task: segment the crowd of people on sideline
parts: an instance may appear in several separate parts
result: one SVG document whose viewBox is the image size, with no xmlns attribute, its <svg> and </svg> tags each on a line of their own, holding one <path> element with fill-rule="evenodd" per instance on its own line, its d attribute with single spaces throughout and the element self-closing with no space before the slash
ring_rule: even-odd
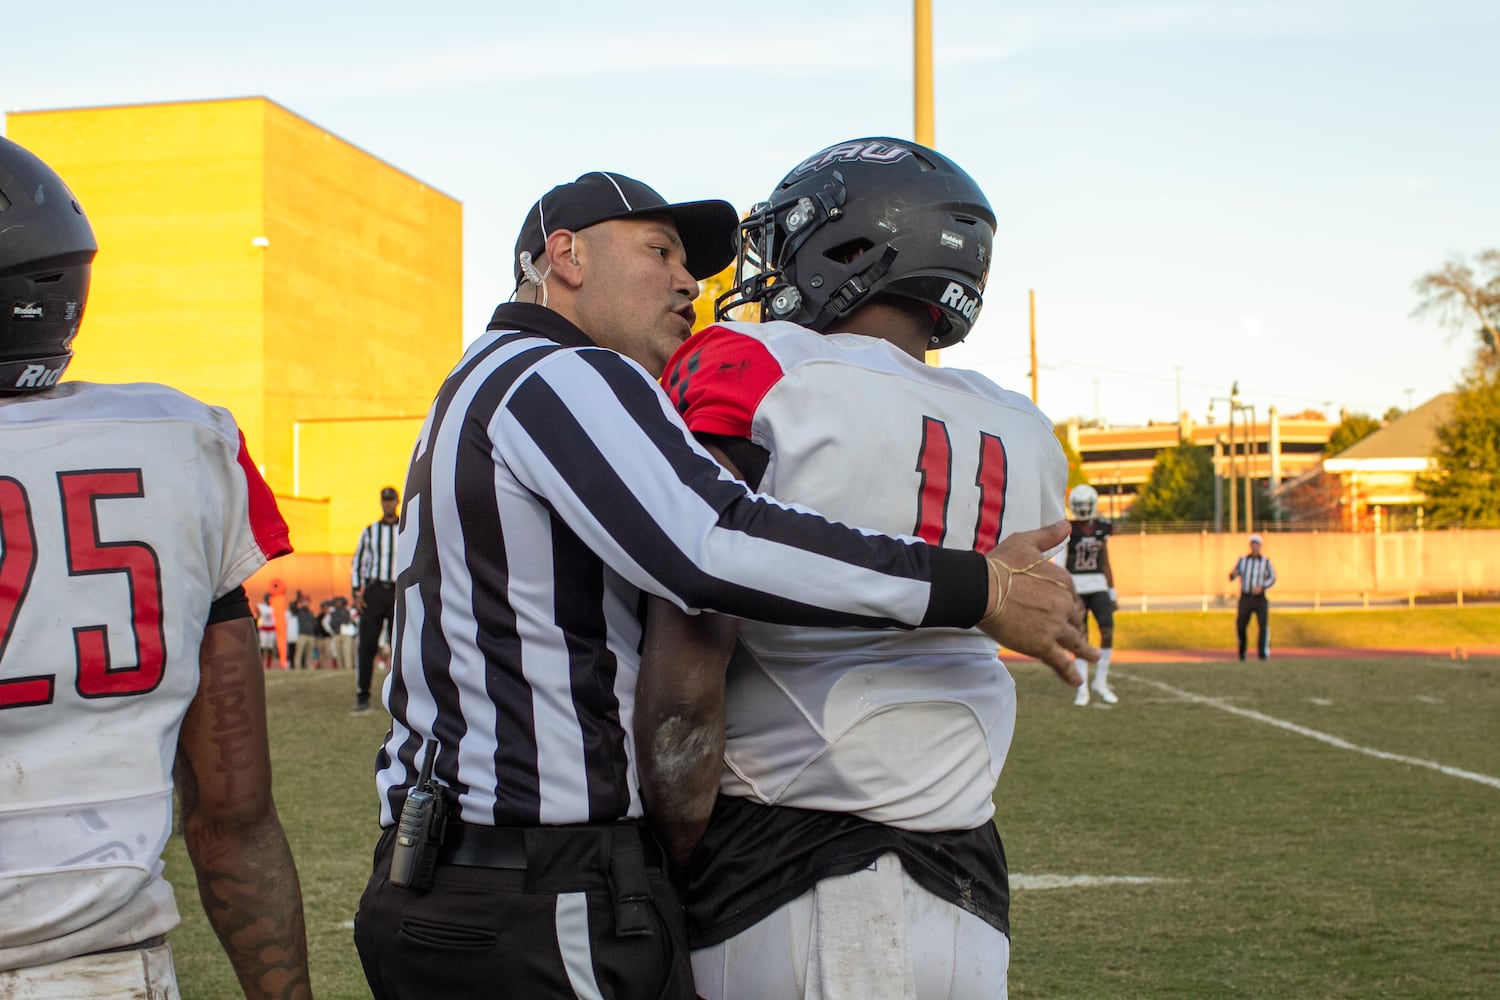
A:
<svg viewBox="0 0 1500 1000">
<path fill-rule="evenodd" d="M 259 641 L 265 669 L 348 669 L 355 667 L 355 651 L 360 619 L 360 612 L 345 595 L 338 595 L 319 601 L 315 612 L 310 597 L 299 589 L 279 612 L 272 592 L 265 592 L 256 606 Z M 376 663 L 384 667 L 389 661 L 389 635 L 378 635 Z M 283 627 L 284 647 L 276 629 L 278 617 Z"/>
</svg>

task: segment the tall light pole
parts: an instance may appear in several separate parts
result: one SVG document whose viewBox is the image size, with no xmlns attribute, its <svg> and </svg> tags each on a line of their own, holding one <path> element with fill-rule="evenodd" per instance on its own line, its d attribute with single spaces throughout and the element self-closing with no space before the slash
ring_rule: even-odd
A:
<svg viewBox="0 0 1500 1000">
<path fill-rule="evenodd" d="M 1251 466 L 1251 450 L 1254 414 L 1254 407 L 1240 402 L 1237 380 L 1232 385 L 1229 397 L 1211 397 L 1209 411 L 1212 417 L 1214 402 L 1225 402 L 1229 405 L 1228 454 L 1229 532 L 1233 533 L 1238 530 L 1238 452 L 1236 430 L 1236 414 L 1241 415 L 1241 432 L 1244 438 L 1244 452 L 1246 457 L 1245 482 L 1246 531 L 1251 530 L 1252 518 L 1251 510 L 1253 470 Z M 1216 498 L 1218 495 L 1219 479 L 1218 458 L 1222 446 L 1216 445 Z M 1216 532 L 1218 528 L 1220 506 L 1216 499 Z M 1248 414 L 1249 424 L 1243 419 Z"/>
<path fill-rule="evenodd" d="M 918 143 L 934 149 L 935 143 L 932 50 L 932 33 L 931 0 L 914 0 L 914 139 Z M 928 364 L 936 366 L 940 364 L 940 353 L 936 350 L 927 350 L 924 357 Z"/>
<path fill-rule="evenodd" d="M 933 84 L 931 0 L 914 0 L 914 137 L 916 142 L 929 147 L 935 147 Z"/>
<path fill-rule="evenodd" d="M 1029 341 L 1030 347 L 1031 375 L 1031 400 L 1035 405 L 1038 401 L 1038 362 L 1036 344 L 1036 323 L 1035 292 L 1033 288 L 1029 292 L 1030 318 Z"/>
</svg>

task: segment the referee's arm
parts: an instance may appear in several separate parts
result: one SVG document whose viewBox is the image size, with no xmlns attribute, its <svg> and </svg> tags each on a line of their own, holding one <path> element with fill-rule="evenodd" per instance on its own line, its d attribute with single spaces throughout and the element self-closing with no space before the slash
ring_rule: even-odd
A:
<svg viewBox="0 0 1500 1000">
<path fill-rule="evenodd" d="M 752 494 L 699 448 L 663 393 L 638 366 L 609 351 L 589 350 L 554 354 L 519 383 L 490 426 L 490 435 L 516 477 L 540 496 L 603 561 L 641 589 L 687 609 L 712 609 L 767 622 L 871 627 L 974 626 L 985 613 L 989 586 L 985 559 L 980 553 L 948 550 L 837 525 L 810 511 Z"/>
</svg>

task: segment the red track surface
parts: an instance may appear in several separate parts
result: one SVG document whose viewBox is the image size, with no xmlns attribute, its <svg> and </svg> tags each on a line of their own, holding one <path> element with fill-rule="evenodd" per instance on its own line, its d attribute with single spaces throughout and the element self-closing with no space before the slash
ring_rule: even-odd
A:
<svg viewBox="0 0 1500 1000">
<path fill-rule="evenodd" d="M 1485 657 L 1500 657 L 1500 645 L 1469 645 L 1460 647 L 1433 646 L 1356 648 L 1338 647 L 1322 647 L 1272 648 L 1270 663 L 1283 660 L 1312 659 L 1340 659 L 1414 657 L 1458 660 Z M 1197 663 L 1230 662 L 1237 660 L 1237 651 L 1219 649 L 1152 650 L 1115 649 L 1111 664 L 1162 663 Z M 1008 662 L 1030 659 L 1007 649 L 1001 657 Z"/>
</svg>

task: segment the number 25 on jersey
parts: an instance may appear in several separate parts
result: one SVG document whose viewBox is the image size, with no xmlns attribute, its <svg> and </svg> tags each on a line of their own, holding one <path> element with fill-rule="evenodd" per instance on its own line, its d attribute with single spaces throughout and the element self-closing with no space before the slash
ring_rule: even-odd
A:
<svg viewBox="0 0 1500 1000">
<path fill-rule="evenodd" d="M 98 503 L 106 500 L 144 498 L 142 472 L 137 469 L 64 471 L 57 473 L 58 500 L 61 504 L 65 539 L 61 548 L 38 545 L 31 498 L 19 480 L 0 475 L 0 710 L 51 703 L 55 695 L 56 674 L 44 673 L 5 678 L 10 642 L 25 614 L 39 559 L 65 557 L 68 576 L 124 574 L 131 605 L 130 622 L 136 653 L 135 664 L 117 667 L 111 665 L 106 624 L 77 625 L 72 629 L 76 664 L 76 691 L 86 699 L 147 693 L 160 683 L 166 660 L 162 612 L 160 566 L 155 552 L 144 542 L 127 540 L 104 541 L 99 534 Z M 31 613 L 44 613 L 41 594 Z"/>
</svg>

